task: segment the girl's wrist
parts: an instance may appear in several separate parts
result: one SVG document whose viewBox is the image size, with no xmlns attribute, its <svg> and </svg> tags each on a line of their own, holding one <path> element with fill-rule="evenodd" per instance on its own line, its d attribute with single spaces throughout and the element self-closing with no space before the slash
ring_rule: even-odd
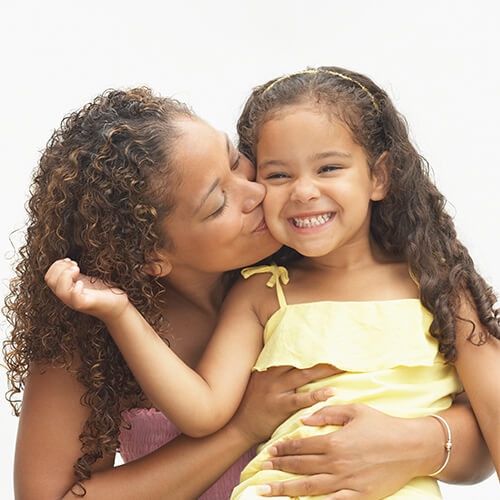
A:
<svg viewBox="0 0 500 500">
<path fill-rule="evenodd" d="M 123 304 L 113 310 L 100 313 L 97 318 L 104 322 L 108 328 L 115 328 L 125 321 L 127 321 L 126 315 L 127 316 L 135 314 L 140 314 L 132 305 L 129 300 L 127 295 L 125 293 L 123 299 Z"/>
</svg>

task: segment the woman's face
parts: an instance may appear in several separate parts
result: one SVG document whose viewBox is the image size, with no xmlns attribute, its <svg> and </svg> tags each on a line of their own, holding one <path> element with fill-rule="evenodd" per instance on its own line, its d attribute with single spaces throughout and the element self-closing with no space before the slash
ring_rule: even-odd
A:
<svg viewBox="0 0 500 500">
<path fill-rule="evenodd" d="M 264 222 L 263 210 L 261 204 L 265 195 L 265 187 L 253 181 L 255 173 L 252 164 L 236 150 L 227 136 L 198 118 L 180 120 L 177 124 L 181 134 L 175 143 L 174 162 L 180 170 L 181 183 L 175 193 L 175 208 L 162 224 L 172 245 L 165 251 L 173 269 L 186 268 L 208 272 L 222 272 L 252 264 L 277 251 L 280 246 L 271 236 Z"/>
</svg>

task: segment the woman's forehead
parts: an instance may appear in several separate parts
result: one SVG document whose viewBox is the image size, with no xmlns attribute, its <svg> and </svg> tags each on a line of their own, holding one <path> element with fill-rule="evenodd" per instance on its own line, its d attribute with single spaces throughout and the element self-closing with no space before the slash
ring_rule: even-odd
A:
<svg viewBox="0 0 500 500">
<path fill-rule="evenodd" d="M 200 199 L 204 197 L 211 187 L 228 168 L 230 151 L 233 146 L 225 133 L 217 130 L 202 120 L 197 119 L 193 120 L 183 120 L 179 122 L 178 127 L 180 135 L 175 147 L 175 161 L 180 177 L 180 183 L 177 195 L 177 204 L 185 207 L 198 204 Z"/>
</svg>

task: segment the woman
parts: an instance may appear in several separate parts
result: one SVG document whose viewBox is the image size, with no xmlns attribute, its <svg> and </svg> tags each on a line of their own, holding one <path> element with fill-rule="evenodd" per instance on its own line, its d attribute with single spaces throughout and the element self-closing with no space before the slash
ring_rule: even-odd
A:
<svg viewBox="0 0 500 500">
<path fill-rule="evenodd" d="M 266 229 L 260 204 L 265 193 L 261 185 L 251 182 L 252 168 L 227 139 L 176 101 L 156 97 L 148 89 L 109 91 L 66 119 L 50 140 L 35 175 L 29 207 L 31 219 L 6 308 L 13 332 L 6 345 L 6 360 L 12 385 L 11 400 L 25 387 L 16 452 L 15 485 L 17 498 L 111 498 L 196 498 L 234 462 L 294 410 L 314 403 L 307 395 L 295 394 L 295 388 L 332 372 L 321 366 L 302 372 L 282 369 L 252 377 L 246 398 L 232 421 L 218 433 L 196 441 L 182 436 L 139 459 L 113 469 L 114 455 L 121 441 L 122 452 L 129 432 L 139 432 L 134 408 L 148 409 L 155 405 L 141 391 L 101 322 L 64 308 L 42 280 L 52 261 L 68 256 L 78 261 L 84 274 L 100 277 L 109 285 L 125 290 L 133 303 L 186 363 L 195 366 L 208 340 L 231 279 L 225 272 L 257 261 L 278 250 Z M 400 420 L 361 406 L 335 408 L 317 418 L 332 423 L 344 423 L 346 428 L 332 436 L 284 444 L 275 465 L 294 472 L 313 474 L 310 478 L 277 486 L 273 494 L 326 493 L 346 489 L 358 491 L 357 499 L 386 496 L 413 477 L 438 471 L 445 456 L 443 429 L 432 419 Z M 454 454 L 439 478 L 455 481 L 471 481 L 483 478 L 491 470 L 487 453 L 472 415 L 465 405 L 456 405 L 445 413 L 454 437 Z M 232 485 L 219 484 L 204 498 L 227 498 Z M 325 399 L 329 392 L 312 393 L 312 398 Z M 216 166 L 220 173 L 214 181 L 209 174 Z M 138 457 L 145 449 L 129 453 L 129 458 Z"/>
</svg>

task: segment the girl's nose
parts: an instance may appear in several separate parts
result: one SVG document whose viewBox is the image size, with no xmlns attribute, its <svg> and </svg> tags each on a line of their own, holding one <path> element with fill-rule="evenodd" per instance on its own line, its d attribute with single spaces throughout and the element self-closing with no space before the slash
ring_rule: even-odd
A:
<svg viewBox="0 0 500 500">
<path fill-rule="evenodd" d="M 308 202 L 315 199 L 319 198 L 320 192 L 312 180 L 304 177 L 296 180 L 293 186 L 290 198 L 293 201 L 304 203 Z"/>
<path fill-rule="evenodd" d="M 257 206 L 261 204 L 264 199 L 266 191 L 265 187 L 261 184 L 256 182 L 250 181 L 244 181 L 245 189 L 242 195 L 244 198 L 242 209 L 244 213 L 248 213 L 254 210 Z"/>
</svg>

